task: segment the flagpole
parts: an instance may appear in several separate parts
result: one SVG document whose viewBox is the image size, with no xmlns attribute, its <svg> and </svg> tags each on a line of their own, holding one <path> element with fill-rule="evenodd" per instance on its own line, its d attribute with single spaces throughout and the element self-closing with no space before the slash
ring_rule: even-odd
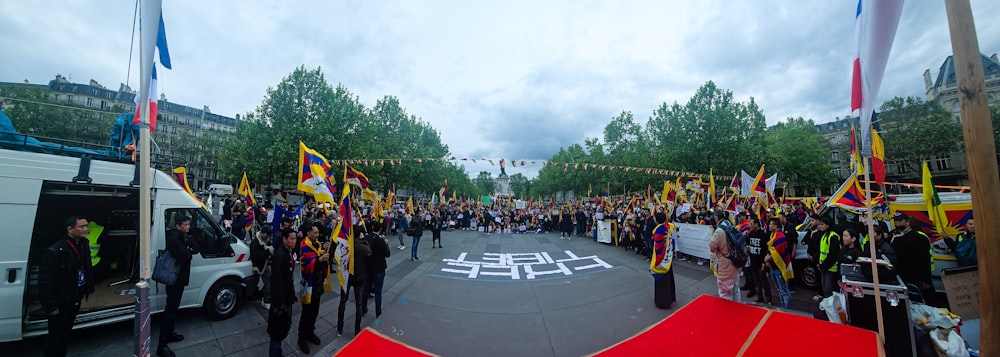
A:
<svg viewBox="0 0 1000 357">
<path fill-rule="evenodd" d="M 139 142 L 139 161 L 138 165 L 139 179 L 139 213 L 138 217 L 140 272 L 139 280 L 136 284 L 136 295 L 133 352 L 134 356 L 150 356 L 150 309 L 149 288 L 153 262 L 151 258 L 151 226 L 153 219 L 151 212 L 150 161 L 150 109 L 149 96 L 153 67 L 153 57 L 161 11 L 161 0 L 142 1 L 140 16 L 140 57 L 140 89 L 138 104 L 140 109 Z"/>
<path fill-rule="evenodd" d="M 972 198 L 973 210 L 988 218 L 977 222 L 979 235 L 978 259 L 981 327 L 980 332 L 980 351 L 983 356 L 1000 356 L 1000 338 L 995 332 L 1000 326 L 1000 310 L 995 307 L 1000 304 L 1000 262 L 1000 232 L 1000 222 L 994 219 L 1000 211 L 1000 184 L 996 151 L 987 99 L 985 83 L 979 46 L 970 4 L 968 0 L 945 0 L 953 50 L 957 85 L 960 90 L 959 100 Z"/>
<path fill-rule="evenodd" d="M 864 157 L 863 162 L 865 173 L 865 203 L 867 211 L 867 224 L 870 249 L 871 266 L 873 281 L 877 323 L 880 341 L 884 346 L 885 342 L 883 313 L 882 309 L 880 287 L 877 265 L 877 258 L 873 220 L 871 200 L 871 188 L 869 174 L 869 165 L 870 157 Z"/>
</svg>

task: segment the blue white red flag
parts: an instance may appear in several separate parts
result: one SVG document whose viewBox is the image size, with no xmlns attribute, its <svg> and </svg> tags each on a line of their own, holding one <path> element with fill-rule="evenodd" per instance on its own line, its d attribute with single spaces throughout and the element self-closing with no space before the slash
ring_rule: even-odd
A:
<svg viewBox="0 0 1000 357">
<path fill-rule="evenodd" d="M 859 0 L 857 5 L 855 34 L 856 48 L 853 65 L 851 107 L 851 111 L 860 117 L 861 154 L 870 157 L 872 153 L 871 144 L 872 114 L 875 108 L 875 104 L 895 35 L 903 5 L 904 0 Z"/>
</svg>

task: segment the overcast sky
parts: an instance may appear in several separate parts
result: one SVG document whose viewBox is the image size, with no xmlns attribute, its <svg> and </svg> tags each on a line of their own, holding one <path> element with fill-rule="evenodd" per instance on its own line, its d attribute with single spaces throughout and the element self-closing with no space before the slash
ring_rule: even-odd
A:
<svg viewBox="0 0 1000 357">
<path fill-rule="evenodd" d="M 297 66 L 321 67 L 331 85 L 343 84 L 369 107 L 386 94 L 396 96 L 408 111 L 435 126 L 455 157 L 527 160 L 546 160 L 560 148 L 598 136 L 612 117 L 627 109 L 643 124 L 660 103 L 686 103 L 698 87 L 711 80 L 743 101 L 754 97 L 771 125 L 792 115 L 827 122 L 849 114 L 851 62 L 853 58 L 855 1 L 464 1 L 165 1 L 163 6 L 173 70 L 159 72 L 160 90 L 170 101 L 198 108 L 207 104 L 214 113 L 231 116 L 253 111 L 261 102 L 267 87 L 276 85 Z M 126 80 L 137 89 L 135 52 L 128 77 L 134 0 L 85 1 L 0 1 L 0 81 L 46 83 L 60 73 L 81 84 L 93 79 L 113 90 Z M 951 48 L 943 0 L 913 0 L 906 2 L 878 102 L 896 96 L 925 96 L 923 71 L 930 68 L 934 77 Z M 982 53 L 990 55 L 1000 50 L 1000 8 L 990 0 L 971 0 Z M 466 164 L 471 177 L 483 169 L 498 173 L 497 167 Z M 507 170 L 535 177 L 539 165 Z M 363 159 L 324 152 L 329 159 Z"/>
</svg>

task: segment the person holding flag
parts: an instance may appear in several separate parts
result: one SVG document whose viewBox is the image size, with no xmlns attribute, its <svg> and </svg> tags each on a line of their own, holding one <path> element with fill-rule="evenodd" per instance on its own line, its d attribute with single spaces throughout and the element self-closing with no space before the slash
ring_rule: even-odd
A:
<svg viewBox="0 0 1000 357">
<path fill-rule="evenodd" d="M 654 303 L 658 308 L 665 309 L 669 309 L 676 298 L 674 274 L 671 268 L 674 255 L 675 243 L 672 234 L 674 230 L 674 225 L 667 222 L 666 214 L 662 212 L 658 212 L 653 215 L 654 223 L 658 225 L 652 230 L 653 252 L 650 262 L 650 271 L 654 279 Z"/>
<path fill-rule="evenodd" d="M 336 327 L 338 336 L 343 335 L 344 325 L 344 316 L 349 294 L 353 287 L 355 310 L 355 336 L 361 331 L 360 322 L 363 310 L 362 305 L 361 290 L 364 278 L 355 274 L 359 271 L 364 271 L 365 258 L 373 253 L 365 240 L 356 238 L 353 222 L 353 213 L 350 197 L 350 185 L 345 185 L 340 206 L 338 221 L 334 231 L 337 247 L 335 256 L 337 263 L 337 276 L 341 288 Z"/>
<path fill-rule="evenodd" d="M 768 221 L 768 227 L 771 234 L 767 245 L 769 254 L 765 255 L 763 269 L 770 268 L 774 283 L 779 296 L 782 308 L 789 309 L 791 302 L 791 294 L 788 286 L 788 282 L 793 276 L 792 261 L 792 253 L 788 248 L 787 240 L 780 221 L 778 218 L 770 218 Z"/>
<path fill-rule="evenodd" d="M 300 268 L 302 279 L 305 283 L 304 292 L 301 298 L 302 306 L 298 330 L 298 345 L 305 354 L 311 353 L 307 342 L 320 345 L 321 341 L 315 333 L 315 323 L 318 315 L 321 298 L 324 292 L 331 291 L 329 275 L 329 268 L 330 256 L 329 252 L 331 241 L 324 244 L 319 243 L 320 230 L 324 228 L 321 223 L 316 222 L 306 231 L 306 239 L 302 240 L 299 250 Z"/>
</svg>

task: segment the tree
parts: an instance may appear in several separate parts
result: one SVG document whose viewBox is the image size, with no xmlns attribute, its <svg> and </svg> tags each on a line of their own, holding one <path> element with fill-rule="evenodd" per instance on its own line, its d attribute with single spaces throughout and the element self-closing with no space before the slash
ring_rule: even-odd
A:
<svg viewBox="0 0 1000 357">
<path fill-rule="evenodd" d="M 830 151 L 825 145 L 826 141 L 819 133 L 813 120 L 789 117 L 786 122 L 780 122 L 766 131 L 766 152 L 769 172 L 777 172 L 787 176 L 795 174 L 793 185 L 800 185 L 808 191 L 819 189 L 826 189 L 836 182 L 837 178 L 830 172 L 833 168 L 829 161 Z"/>
<path fill-rule="evenodd" d="M 495 181 L 490 172 L 486 171 L 481 171 L 478 175 L 474 181 L 475 185 L 479 188 L 484 195 L 492 195 L 495 191 Z"/>
<path fill-rule="evenodd" d="M 510 184 L 511 190 L 515 196 L 520 198 L 527 197 L 530 191 L 531 185 L 531 181 L 521 173 L 516 173 L 510 176 Z"/>
<path fill-rule="evenodd" d="M 109 141 L 109 136 L 118 113 L 110 110 L 106 111 L 100 111 L 83 107 L 76 108 L 57 101 L 50 97 L 47 90 L 35 88 L 27 88 L 9 87 L 3 89 L 3 96 L 11 99 L 3 100 L 3 109 L 10 119 L 15 129 L 18 133 L 35 136 L 46 138 L 51 138 L 96 145 L 107 145 Z"/>
<path fill-rule="evenodd" d="M 996 152 L 1000 155 L 1000 105 L 996 106 L 993 106 L 990 108 L 992 125 L 994 136 L 994 141 L 996 148 Z"/>
<path fill-rule="evenodd" d="M 951 114 L 935 101 L 927 101 L 914 97 L 895 97 L 882 104 L 878 118 L 886 151 L 886 160 L 909 168 L 910 172 L 919 171 L 921 161 L 947 156 L 961 148 L 962 139 L 961 126 L 953 120 Z"/>
<path fill-rule="evenodd" d="M 667 169 L 704 173 L 712 169 L 717 172 L 734 172 L 754 166 L 764 161 L 764 133 L 766 129 L 765 116 L 752 98 L 746 103 L 735 101 L 732 91 L 717 88 L 713 81 L 709 81 L 697 90 L 694 96 L 684 105 L 663 103 L 648 121 L 647 128 L 654 150 L 651 156 L 654 162 L 663 163 Z"/>
</svg>

